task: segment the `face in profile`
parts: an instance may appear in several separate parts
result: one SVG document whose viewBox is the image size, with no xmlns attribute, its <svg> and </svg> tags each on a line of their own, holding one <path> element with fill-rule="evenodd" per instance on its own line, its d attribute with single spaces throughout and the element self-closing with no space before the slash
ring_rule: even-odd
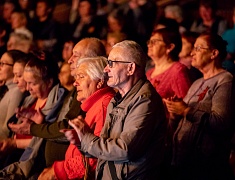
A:
<svg viewBox="0 0 235 180">
<path fill-rule="evenodd" d="M 13 59 L 9 56 L 7 52 L 3 54 L 0 61 L 0 81 L 8 81 L 12 79 L 13 79 L 14 76 L 13 71 Z"/>
<path fill-rule="evenodd" d="M 27 85 L 25 81 L 23 76 L 24 70 L 24 65 L 21 63 L 16 62 L 13 67 L 13 69 L 14 77 L 13 82 L 17 84 L 18 87 L 21 92 L 25 92 L 26 91 L 26 87 Z"/>
<path fill-rule="evenodd" d="M 72 56 L 74 43 L 72 42 L 65 42 L 64 47 L 63 45 L 62 57 L 65 62 L 68 62 L 69 58 Z"/>
<path fill-rule="evenodd" d="M 200 70 L 201 69 L 205 67 L 213 61 L 211 58 L 211 51 L 207 43 L 207 42 L 203 36 L 199 37 L 198 37 L 194 45 L 194 49 L 191 54 L 192 56 L 192 66 L 193 66 Z"/>
<path fill-rule="evenodd" d="M 71 76 L 70 67 L 70 65 L 66 63 L 64 63 L 61 68 L 60 70 L 59 77 L 60 82 L 62 86 L 66 87 L 73 84 L 74 80 L 73 76 Z"/>
<path fill-rule="evenodd" d="M 111 68 L 110 65 L 108 65 L 104 68 L 104 72 L 107 73 L 108 77 L 107 85 L 110 87 L 117 88 L 118 90 L 123 88 L 128 80 L 127 74 L 128 74 L 127 68 L 128 64 L 128 63 L 113 62 Z M 108 58 L 110 60 L 122 61 L 122 59 L 117 55 L 120 54 L 124 54 L 123 49 L 119 47 L 116 47 L 111 50 L 111 51 Z"/>
<path fill-rule="evenodd" d="M 50 87 L 49 83 L 47 83 L 41 78 L 35 76 L 33 72 L 36 70 L 24 70 L 24 72 L 23 76 L 25 81 L 26 81 L 27 85 L 27 89 L 34 98 L 37 98 L 42 99 L 47 98 L 48 95 L 50 91 Z"/>
<path fill-rule="evenodd" d="M 166 53 L 167 47 L 163 40 L 163 38 L 161 34 L 155 33 L 157 34 L 152 35 L 149 41 L 148 46 L 148 56 L 152 58 L 153 60 L 157 58 L 157 59 L 162 57 L 167 54 Z"/>
<path fill-rule="evenodd" d="M 190 56 L 190 54 L 192 50 L 193 46 L 187 39 L 183 37 L 182 40 L 182 49 L 180 53 L 179 54 L 180 59 L 181 58 L 185 57 Z"/>
<path fill-rule="evenodd" d="M 95 92 L 97 91 L 97 87 L 98 81 L 94 80 L 92 80 L 89 76 L 86 71 L 87 67 L 88 66 L 84 63 L 80 65 L 76 70 L 75 80 L 74 85 L 76 87 L 77 93 L 77 100 L 81 102 L 85 101 L 85 100 Z"/>
</svg>

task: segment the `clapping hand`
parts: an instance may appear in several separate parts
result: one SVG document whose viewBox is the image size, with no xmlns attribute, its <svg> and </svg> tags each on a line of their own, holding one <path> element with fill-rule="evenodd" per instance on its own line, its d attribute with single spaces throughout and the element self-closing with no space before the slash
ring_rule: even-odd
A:
<svg viewBox="0 0 235 180">
<path fill-rule="evenodd" d="M 67 138 L 70 142 L 70 143 L 78 145 L 80 145 L 81 140 L 84 135 L 86 132 L 90 132 L 90 129 L 84 120 L 82 116 L 78 116 L 78 117 L 74 119 L 69 121 L 69 125 L 74 128 L 72 129 L 64 129 L 59 131 L 63 133 L 64 133 Z"/>
</svg>

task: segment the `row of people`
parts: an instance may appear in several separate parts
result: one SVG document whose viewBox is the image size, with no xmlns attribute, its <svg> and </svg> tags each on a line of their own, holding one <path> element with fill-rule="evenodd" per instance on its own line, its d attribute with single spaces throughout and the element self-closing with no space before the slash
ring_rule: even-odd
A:
<svg viewBox="0 0 235 180">
<path fill-rule="evenodd" d="M 56 118 L 46 116 L 45 120 L 41 125 L 30 121 L 38 118 L 28 116 L 29 110 L 22 110 L 17 113 L 18 119 L 23 122 L 19 124 L 9 124 L 8 126 L 18 134 L 31 134 L 35 136 L 23 154 L 20 160 L 4 168 L 1 172 L 4 177 L 23 178 L 36 177 L 41 173 L 39 179 L 53 178 L 62 179 L 71 179 L 85 176 L 87 178 L 94 173 L 96 162 L 94 158 L 98 158 L 96 173 L 96 179 L 154 179 L 158 178 L 189 179 L 232 179 L 233 175 L 229 163 L 229 158 L 231 141 L 234 131 L 234 114 L 232 110 L 234 94 L 233 85 L 233 76 L 222 68 L 222 61 L 226 56 L 226 43 L 220 36 L 212 34 L 202 34 L 197 38 L 191 53 L 192 59 L 192 65 L 201 71 L 203 77 L 195 81 L 188 91 L 180 94 L 183 82 L 176 85 L 177 77 L 182 81 L 184 80 L 175 72 L 166 70 L 178 65 L 180 74 L 186 72 L 187 68 L 174 61 L 179 53 L 179 44 L 168 40 L 171 35 L 165 36 L 162 32 L 168 33 L 169 29 L 160 29 L 151 38 L 149 44 L 152 53 L 156 51 L 167 67 L 165 71 L 167 76 L 172 73 L 173 78 L 166 83 L 166 90 L 169 84 L 174 88 L 169 88 L 168 95 L 164 97 L 159 85 L 162 81 L 152 84 L 146 79 L 145 66 L 148 59 L 142 48 L 135 42 L 126 40 L 114 45 L 107 59 L 99 57 L 91 58 L 98 55 L 106 56 L 105 48 L 99 39 L 92 38 L 82 39 L 73 49 L 73 54 L 69 60 L 71 73 L 76 79 L 74 86 L 76 87 L 63 103 L 61 110 L 51 112 Z M 72 143 L 67 150 L 65 161 L 59 161 L 65 154 L 61 147 L 66 143 L 63 132 Z M 111 87 L 118 91 L 113 99 L 114 91 L 107 93 L 103 96 L 101 92 L 106 92 L 105 81 Z M 24 70 L 24 78 L 29 86 L 31 82 L 27 82 L 27 73 L 39 73 L 34 70 L 27 70 L 27 64 Z M 181 75 L 186 79 L 184 83 L 190 82 L 187 75 Z M 43 119 L 40 111 L 34 112 L 38 116 Z M 68 130 L 70 124 L 75 130 Z M 87 112 L 85 117 L 80 110 Z M 102 99 L 96 101 L 94 97 Z M 93 106 L 97 103 L 102 105 Z M 176 39 L 181 39 L 178 35 Z M 162 99 L 164 100 L 165 108 Z"/>
</svg>

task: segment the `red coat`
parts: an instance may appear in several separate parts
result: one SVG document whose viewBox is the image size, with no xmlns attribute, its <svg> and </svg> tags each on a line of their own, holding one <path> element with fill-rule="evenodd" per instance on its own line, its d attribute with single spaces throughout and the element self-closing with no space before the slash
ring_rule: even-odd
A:
<svg viewBox="0 0 235 180">
<path fill-rule="evenodd" d="M 94 135 L 99 136 L 105 121 L 107 107 L 111 99 L 114 96 L 115 92 L 112 88 L 108 87 L 107 88 L 103 88 L 97 91 L 93 94 L 86 100 L 82 103 L 81 107 L 83 111 L 87 112 L 85 120 L 86 122 L 89 126 L 90 127 L 94 128 Z M 59 179 L 65 180 L 68 179 L 83 179 L 85 172 L 86 169 L 84 165 L 84 157 L 79 150 L 75 145 L 70 144 L 66 152 L 65 159 L 64 161 L 56 161 L 53 165 L 55 174 L 58 180 Z M 97 160 L 96 158 L 89 158 L 89 173 L 91 173 L 95 174 L 95 171 Z M 95 176 L 93 176 L 94 178 L 95 180 Z"/>
</svg>

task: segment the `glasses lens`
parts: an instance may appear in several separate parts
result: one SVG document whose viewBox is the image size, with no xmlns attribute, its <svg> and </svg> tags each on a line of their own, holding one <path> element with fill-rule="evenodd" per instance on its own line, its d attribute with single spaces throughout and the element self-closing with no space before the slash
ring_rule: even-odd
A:
<svg viewBox="0 0 235 180">
<path fill-rule="evenodd" d="M 113 62 L 110 60 L 108 60 L 108 64 L 110 68 L 112 68 Z"/>
</svg>

